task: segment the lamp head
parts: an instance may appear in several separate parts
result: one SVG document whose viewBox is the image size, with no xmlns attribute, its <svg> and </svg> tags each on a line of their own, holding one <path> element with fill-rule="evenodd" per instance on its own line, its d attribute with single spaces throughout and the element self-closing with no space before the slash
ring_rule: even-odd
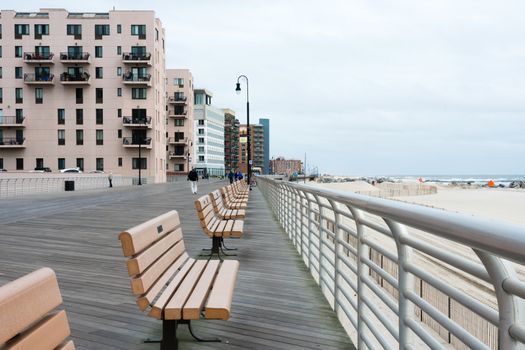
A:
<svg viewBox="0 0 525 350">
<path fill-rule="evenodd" d="M 236 88 L 235 90 L 237 95 L 239 95 L 241 91 L 240 83 L 238 83 L 240 82 L 236 83 Z"/>
</svg>

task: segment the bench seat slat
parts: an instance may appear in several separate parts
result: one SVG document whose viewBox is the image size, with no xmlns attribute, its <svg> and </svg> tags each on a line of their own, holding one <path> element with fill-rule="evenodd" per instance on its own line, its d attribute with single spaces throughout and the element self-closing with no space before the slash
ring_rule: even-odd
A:
<svg viewBox="0 0 525 350">
<path fill-rule="evenodd" d="M 218 237 L 222 237 L 223 236 L 223 232 L 227 222 L 226 220 L 218 220 L 219 224 L 217 226 L 214 231 L 214 236 Z"/>
<path fill-rule="evenodd" d="M 169 320 L 178 320 L 182 319 L 182 309 L 189 297 L 200 277 L 208 261 L 201 260 L 197 260 L 190 271 L 166 306 L 164 312 L 164 319 Z"/>
<path fill-rule="evenodd" d="M 169 283 L 169 284 L 159 297 L 154 303 L 149 313 L 149 316 L 159 319 L 162 319 L 162 311 L 173 294 L 187 274 L 193 266 L 196 260 L 193 259 L 188 259 L 180 269 L 175 276 Z M 173 273 L 168 276 L 170 277 L 173 276 Z"/>
<path fill-rule="evenodd" d="M 239 261 L 227 260 L 222 263 L 207 301 L 205 309 L 205 319 L 217 319 L 226 320 L 230 318 L 231 305 L 233 297 L 233 292 L 235 285 L 239 267 Z"/>
<path fill-rule="evenodd" d="M 137 303 L 141 311 L 144 311 L 153 301 L 157 296 L 162 289 L 174 274 L 181 268 L 188 258 L 188 255 L 185 251 L 164 273 L 155 283 L 149 290 L 147 293 L 141 296 L 137 299 Z"/>
<path fill-rule="evenodd" d="M 186 320 L 192 320 L 199 319 L 205 304 L 205 300 L 208 295 L 217 272 L 219 267 L 219 260 L 215 260 L 209 262 L 205 269 L 194 290 L 190 297 L 184 306 L 183 311 L 183 318 Z"/>
<path fill-rule="evenodd" d="M 49 312 L 54 309 L 62 303 L 62 299 L 55 273 L 49 268 L 42 268 L 0 287 L 0 345 L 10 339 L 32 323 L 40 319 Z"/>
<path fill-rule="evenodd" d="M 142 274 L 137 277 L 132 279 L 132 290 L 134 294 L 143 294 L 147 292 L 154 283 L 164 272 L 185 250 L 184 241 L 181 241 L 171 248 Z"/>
<path fill-rule="evenodd" d="M 233 225 L 232 229 L 228 232 L 230 237 L 241 237 L 243 233 L 243 231 L 244 221 L 240 220 L 236 220 Z"/>
<path fill-rule="evenodd" d="M 63 310 L 57 313 L 49 315 L 45 317 L 15 340 L 2 349 L 9 350 L 24 350 L 47 349 L 54 349 L 62 343 L 64 339 L 70 335 L 70 330 L 67 317 L 65 311 Z"/>
</svg>

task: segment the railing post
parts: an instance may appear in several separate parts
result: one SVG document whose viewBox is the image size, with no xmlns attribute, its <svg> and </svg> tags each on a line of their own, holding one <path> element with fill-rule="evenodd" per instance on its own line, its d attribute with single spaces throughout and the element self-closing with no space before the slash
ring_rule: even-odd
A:
<svg viewBox="0 0 525 350">
<path fill-rule="evenodd" d="M 329 201 L 332 207 L 334 214 L 335 221 L 334 230 L 334 310 L 337 316 L 338 314 L 338 308 L 340 304 L 339 277 L 340 279 L 340 256 L 339 258 L 340 250 L 340 245 L 339 241 L 340 239 L 339 235 L 340 229 L 340 222 L 341 216 L 337 210 L 337 204 L 334 200 L 330 199 Z"/>
<path fill-rule="evenodd" d="M 319 285 L 321 289 L 322 290 L 323 290 L 322 286 L 322 278 L 321 280 L 323 269 L 323 262 L 322 264 L 323 259 L 322 255 L 323 245 L 323 226 L 324 222 L 323 215 L 323 208 L 321 205 L 320 198 L 316 195 L 313 196 L 315 197 L 318 207 L 318 213 L 319 217 L 318 228 L 318 261 Z"/>
<path fill-rule="evenodd" d="M 312 201 L 308 198 L 308 194 L 305 196 L 307 197 L 308 207 L 308 269 L 309 267 L 311 274 L 312 272 L 312 233 L 314 225 L 312 218 L 313 213 L 313 209 L 312 207 L 313 201 Z"/>
<path fill-rule="evenodd" d="M 524 346 L 510 335 L 510 328 L 514 325 L 523 325 L 525 322 L 525 306 L 522 300 L 518 297 L 508 293 L 505 289 L 505 281 L 511 279 L 518 280 L 515 270 L 511 263 L 505 261 L 500 258 L 480 250 L 473 249 L 485 267 L 492 280 L 498 304 L 499 317 L 498 334 L 498 348 L 511 350 L 516 349 L 523 349 Z"/>
<path fill-rule="evenodd" d="M 411 259 L 412 248 L 402 243 L 402 237 L 408 235 L 407 231 L 405 226 L 397 222 L 388 219 L 384 219 L 390 230 L 395 241 L 398 253 L 398 298 L 399 310 L 398 314 L 399 340 L 399 349 L 411 348 L 414 335 L 410 328 L 409 329 L 407 319 L 415 319 L 415 311 L 413 303 L 407 299 L 405 293 L 411 292 L 415 293 L 416 288 L 414 276 L 412 274 L 405 270 L 405 266 Z"/>
</svg>

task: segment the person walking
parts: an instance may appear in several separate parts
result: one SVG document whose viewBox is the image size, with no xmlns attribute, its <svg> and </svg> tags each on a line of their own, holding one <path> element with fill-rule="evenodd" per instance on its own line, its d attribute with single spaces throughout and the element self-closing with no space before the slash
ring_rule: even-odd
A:
<svg viewBox="0 0 525 350">
<path fill-rule="evenodd" d="M 237 174 L 237 177 L 239 181 L 243 179 L 243 175 L 241 171 L 239 170 Z"/>
<path fill-rule="evenodd" d="M 228 176 L 230 184 L 232 184 L 234 181 L 235 173 L 234 175 L 233 169 L 230 169 L 230 173 L 229 171 Z"/>
<path fill-rule="evenodd" d="M 109 185 L 110 189 L 111 188 L 113 187 L 112 183 L 113 177 L 113 175 L 111 171 L 110 172 L 108 175 Z"/>
<path fill-rule="evenodd" d="M 187 180 L 190 181 L 191 185 L 191 189 L 193 194 L 197 194 L 198 189 L 197 185 L 198 179 L 198 175 L 194 167 L 188 174 Z"/>
</svg>

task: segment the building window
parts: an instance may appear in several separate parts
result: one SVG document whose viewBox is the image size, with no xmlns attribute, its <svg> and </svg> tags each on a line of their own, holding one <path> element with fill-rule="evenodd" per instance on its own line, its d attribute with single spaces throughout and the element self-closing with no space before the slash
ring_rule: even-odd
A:
<svg viewBox="0 0 525 350">
<path fill-rule="evenodd" d="M 131 35 L 138 36 L 139 39 L 146 39 L 146 25 L 131 25 Z"/>
<path fill-rule="evenodd" d="M 174 78 L 174 83 L 172 83 L 180 88 L 183 88 L 184 86 L 184 79 L 182 78 Z"/>
<path fill-rule="evenodd" d="M 122 138 L 122 131 L 120 128 L 118 131 L 118 138 Z"/>
<path fill-rule="evenodd" d="M 0 103 L 3 103 L 3 89 L 4 88 L 0 87 Z"/>
<path fill-rule="evenodd" d="M 15 103 L 19 104 L 22 103 L 23 103 L 23 89 L 21 88 L 15 88 Z"/>
<path fill-rule="evenodd" d="M 157 28 L 155 28 L 155 40 L 158 41 L 159 39 L 159 32 Z"/>
<path fill-rule="evenodd" d="M 122 109 L 118 108 L 120 109 L 117 109 L 117 116 L 118 118 L 122 118 Z"/>
<path fill-rule="evenodd" d="M 146 95 L 147 89 L 145 88 L 132 88 L 132 99 L 146 99 Z"/>
<path fill-rule="evenodd" d="M 121 25 L 119 24 L 117 24 L 117 33 L 120 34 L 121 32 Z"/>
<path fill-rule="evenodd" d="M 122 53 L 122 47 L 121 46 L 117 46 L 117 55 L 121 55 Z"/>
<path fill-rule="evenodd" d="M 83 109 L 76 109 L 76 124 L 79 125 L 83 125 Z"/>
<path fill-rule="evenodd" d="M 96 132 L 96 145 L 103 145 L 103 130 L 99 129 L 97 129 Z"/>
<path fill-rule="evenodd" d="M 103 109 L 96 109 L 96 124 L 99 125 L 103 124 Z"/>
<path fill-rule="evenodd" d="M 204 146 L 199 146 L 198 148 L 198 152 L 203 153 L 205 150 Z"/>
<path fill-rule="evenodd" d="M 16 170 L 24 170 L 24 159 L 22 158 L 16 158 Z"/>
<path fill-rule="evenodd" d="M 141 164 L 140 168 L 143 169 L 147 169 L 147 158 L 142 157 L 141 160 L 141 161 L 139 164 L 139 158 L 132 158 L 132 169 L 139 169 L 139 165 L 140 163 Z"/>
<path fill-rule="evenodd" d="M 122 167 L 122 159 L 120 156 L 118 159 L 118 167 Z"/>
<path fill-rule="evenodd" d="M 104 159 L 102 158 L 96 158 L 96 170 L 103 171 L 104 169 Z"/>
<path fill-rule="evenodd" d="M 204 155 L 199 155 L 199 162 L 204 162 Z"/>
<path fill-rule="evenodd" d="M 67 35 L 73 35 L 75 40 L 76 38 L 77 40 L 82 39 L 82 26 L 80 25 L 69 25 L 68 23 L 67 28 Z"/>
<path fill-rule="evenodd" d="M 184 126 L 184 119 L 175 119 L 174 121 L 174 125 L 177 126 Z"/>
<path fill-rule="evenodd" d="M 0 59 L 2 56 L 2 46 L 0 46 Z"/>
<path fill-rule="evenodd" d="M 78 104 L 82 104 L 83 102 L 83 88 L 76 88 L 75 92 L 76 94 L 76 103 Z"/>
<path fill-rule="evenodd" d="M 65 145 L 65 130 L 61 129 L 59 129 L 58 132 L 58 145 Z"/>
<path fill-rule="evenodd" d="M 23 77 L 23 68 L 21 67 L 15 67 L 15 79 L 22 79 Z"/>
<path fill-rule="evenodd" d="M 200 137 L 199 139 L 198 137 L 198 143 L 203 144 L 205 143 L 204 138 Z"/>
<path fill-rule="evenodd" d="M 96 67 L 95 70 L 96 75 L 96 79 L 103 79 L 103 68 L 101 67 Z"/>
<path fill-rule="evenodd" d="M 84 135 L 83 130 L 79 129 L 77 129 L 76 132 L 76 145 L 83 145 Z"/>
<path fill-rule="evenodd" d="M 0 78 L 1 80 L 3 75 L 2 72 L 2 67 L 0 67 Z"/>
<path fill-rule="evenodd" d="M 78 167 L 82 172 L 84 169 L 84 158 L 76 158 L 76 167 Z"/>
<path fill-rule="evenodd" d="M 65 168 L 65 158 L 58 158 L 58 170 L 66 169 Z"/>
<path fill-rule="evenodd" d="M 57 122 L 59 125 L 63 124 L 61 125 L 65 124 L 65 109 L 58 109 L 57 112 Z"/>
<path fill-rule="evenodd" d="M 117 67 L 117 76 L 122 76 L 122 67 Z"/>
<path fill-rule="evenodd" d="M 101 88 L 97 88 L 95 89 L 96 93 L 96 103 L 98 104 L 103 103 L 103 89 Z"/>
<path fill-rule="evenodd" d="M 34 38 L 37 39 L 41 39 L 43 35 L 49 35 L 49 25 L 47 24 L 35 24 L 34 27 Z"/>
<path fill-rule="evenodd" d="M 4 169 L 4 167 L 3 158 L 0 158 L 0 169 Z"/>
<path fill-rule="evenodd" d="M 44 95 L 43 88 L 35 88 L 35 103 L 38 104 L 42 104 L 43 102 L 43 97 Z"/>
<path fill-rule="evenodd" d="M 23 50 L 22 46 L 15 46 L 15 57 L 17 58 L 21 58 L 23 55 Z"/>
<path fill-rule="evenodd" d="M 15 39 L 21 39 L 23 35 L 29 35 L 29 24 L 16 24 L 14 25 L 15 33 Z"/>
<path fill-rule="evenodd" d="M 117 88 L 117 96 L 120 97 L 122 96 L 122 88 Z"/>
<path fill-rule="evenodd" d="M 111 35 L 110 34 L 110 26 L 106 24 L 107 25 L 95 25 L 95 39 L 102 39 L 104 35 L 105 36 Z"/>
<path fill-rule="evenodd" d="M 204 126 L 204 120 L 200 119 L 202 120 L 198 120 L 198 125 L 203 126 Z"/>
<path fill-rule="evenodd" d="M 204 135 L 204 129 L 198 129 L 198 134 L 200 135 Z"/>
<path fill-rule="evenodd" d="M 103 56 L 103 47 L 101 46 L 95 46 L 95 57 L 98 58 L 102 58 Z"/>
</svg>

